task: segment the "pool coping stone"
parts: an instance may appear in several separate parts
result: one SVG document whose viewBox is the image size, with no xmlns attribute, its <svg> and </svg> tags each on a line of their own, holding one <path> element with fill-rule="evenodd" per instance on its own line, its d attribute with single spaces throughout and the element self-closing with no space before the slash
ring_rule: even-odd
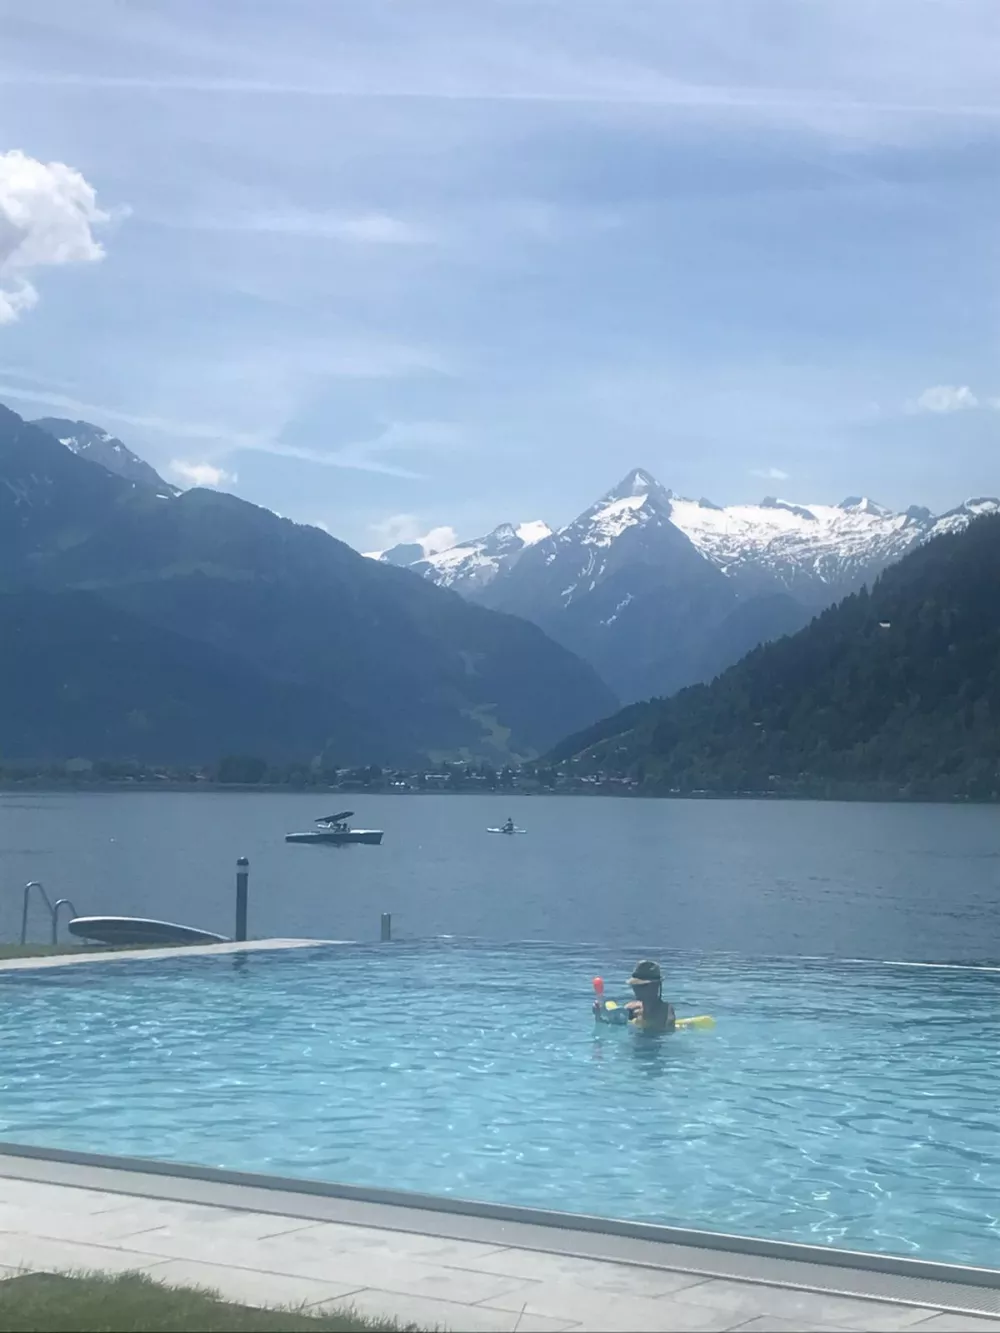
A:
<svg viewBox="0 0 1000 1333">
<path fill-rule="evenodd" d="M 101 1154 L 79 1152 L 0 1142 L 0 1179 L 4 1177 L 154 1199 L 213 1206 L 492 1245 L 795 1290 L 913 1306 L 973 1316 L 1000 1317 L 1000 1271 L 702 1231 L 419 1194 Z"/>
<path fill-rule="evenodd" d="M 182 945 L 160 948 L 97 950 L 75 954 L 59 954 L 0 960 L 0 971 L 20 971 L 87 964 L 128 961 L 154 961 L 180 958 L 231 955 L 236 953 L 317 948 L 338 945 L 349 945 L 357 942 L 346 940 L 283 938 L 268 938 L 259 940 L 231 941 L 205 945 Z"/>
</svg>

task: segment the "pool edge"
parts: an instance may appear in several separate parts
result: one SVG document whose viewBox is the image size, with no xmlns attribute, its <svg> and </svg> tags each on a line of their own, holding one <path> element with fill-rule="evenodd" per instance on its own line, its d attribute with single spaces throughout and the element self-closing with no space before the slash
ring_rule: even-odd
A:
<svg viewBox="0 0 1000 1333">
<path fill-rule="evenodd" d="M 698 1230 L 424 1194 L 122 1156 L 48 1148 L 0 1141 L 0 1176 L 129 1194 L 395 1230 L 479 1240 L 520 1248 L 817 1292 L 831 1293 L 1000 1318 L 1000 1270 Z"/>
<path fill-rule="evenodd" d="M 78 954 L 42 954 L 0 960 L 0 972 L 17 972 L 76 966 L 139 961 L 154 962 L 181 958 L 229 956 L 242 953 L 297 950 L 336 946 L 355 945 L 357 941 L 283 937 L 273 937 L 256 940 L 236 941 L 228 940 L 213 944 L 167 946 L 155 948 L 81 950 Z"/>
</svg>

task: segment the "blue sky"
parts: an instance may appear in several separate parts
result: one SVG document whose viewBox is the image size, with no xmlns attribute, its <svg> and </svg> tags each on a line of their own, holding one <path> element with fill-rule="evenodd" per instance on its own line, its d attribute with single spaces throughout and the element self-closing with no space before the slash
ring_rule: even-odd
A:
<svg viewBox="0 0 1000 1333">
<path fill-rule="evenodd" d="M 678 491 L 726 502 L 776 493 L 804 502 L 868 493 L 888 504 L 948 507 L 969 495 L 997 492 L 1000 418 L 1000 7 L 992 0 L 380 0 L 154 0 L 126 5 L 95 0 L 0 0 L 0 399 L 23 413 L 81 416 L 111 428 L 173 480 L 207 479 L 297 519 L 319 523 L 364 550 L 449 525 L 469 537 L 507 518 L 566 521 L 636 464 Z"/>
</svg>

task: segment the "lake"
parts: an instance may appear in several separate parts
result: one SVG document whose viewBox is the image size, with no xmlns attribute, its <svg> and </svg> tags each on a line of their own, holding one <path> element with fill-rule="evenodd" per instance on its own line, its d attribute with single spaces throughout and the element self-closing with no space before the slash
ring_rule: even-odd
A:
<svg viewBox="0 0 1000 1333">
<path fill-rule="evenodd" d="M 469 936 L 500 943 L 528 940 L 655 954 L 671 949 L 762 955 L 818 955 L 889 960 L 997 962 L 1000 957 L 1000 812 L 995 807 L 732 801 L 663 801 L 605 798 L 128 792 L 118 793 L 3 794 L 0 798 L 0 939 L 18 938 L 22 887 L 30 879 L 42 880 L 52 897 L 71 896 L 81 914 L 155 915 L 231 935 L 236 857 L 250 857 L 250 935 L 369 940 L 378 937 L 380 912 L 391 911 L 396 937 Z M 357 811 L 357 825 L 386 829 L 382 847 L 325 848 L 284 844 L 284 833 L 310 827 L 314 817 L 348 804 Z M 484 832 L 510 814 L 529 834 L 503 839 Z M 36 903 L 29 937 L 47 939 L 47 925 Z"/>
</svg>

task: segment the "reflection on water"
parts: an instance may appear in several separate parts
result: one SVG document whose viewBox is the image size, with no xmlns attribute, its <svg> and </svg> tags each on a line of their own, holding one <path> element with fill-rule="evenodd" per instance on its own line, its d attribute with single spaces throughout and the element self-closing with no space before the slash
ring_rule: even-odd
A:
<svg viewBox="0 0 1000 1333">
<path fill-rule="evenodd" d="M 397 938 L 452 936 L 496 940 L 593 941 L 596 948 L 629 947 L 637 956 L 677 948 L 759 955 L 811 955 L 978 962 L 1000 960 L 997 859 L 1000 836 L 995 808 L 984 807 L 506 797 L 500 812 L 493 798 L 474 796 L 351 797 L 360 821 L 386 829 L 382 847 L 331 848 L 285 845 L 284 832 L 307 825 L 329 807 L 329 794 L 131 793 L 0 797 L 0 939 L 18 937 L 20 885 L 40 878 L 54 897 L 71 896 L 82 913 L 140 915 L 176 920 L 229 935 L 234 931 L 236 857 L 250 857 L 249 929 L 252 935 L 377 940 L 381 912 L 391 912 Z M 507 809 L 529 836 L 493 839 L 484 830 L 507 816 Z M 32 917 L 35 938 L 45 938 L 41 914 Z"/>
<path fill-rule="evenodd" d="M 718 1027 L 659 1035 L 595 1025 L 591 1010 L 593 974 L 625 980 L 636 960 L 632 950 L 473 946 L 457 943 L 307 949 L 246 957 L 114 963 L 0 976 L 0 1138 L 559 1209 L 992 1265 L 1000 1248 L 1000 1151 L 996 1130 L 996 1054 L 1000 1044 L 1000 974 L 973 970 L 714 957 L 674 951 L 661 956 L 679 1014 L 711 1013 Z"/>
</svg>

